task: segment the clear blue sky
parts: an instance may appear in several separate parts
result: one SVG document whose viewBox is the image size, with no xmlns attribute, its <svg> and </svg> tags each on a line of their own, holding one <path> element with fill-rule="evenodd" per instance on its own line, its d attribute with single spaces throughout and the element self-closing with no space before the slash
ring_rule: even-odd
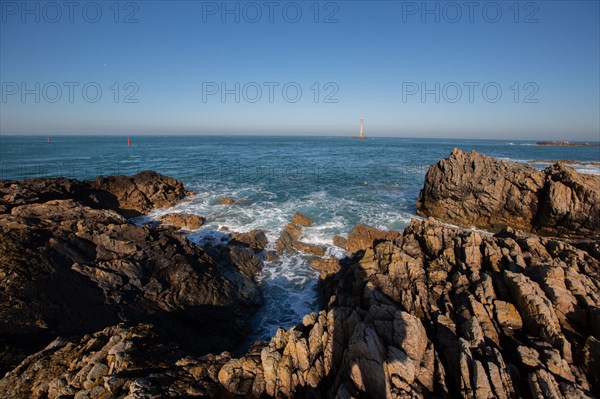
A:
<svg viewBox="0 0 600 399">
<path fill-rule="evenodd" d="M 81 2 L 72 11 L 62 3 L 1 1 L 0 72 L 2 87 L 0 134 L 264 134 L 356 135 L 360 117 L 364 117 L 367 134 L 378 136 L 598 140 L 600 133 L 600 30 L 599 1 L 481 2 L 471 10 L 464 2 L 344 1 L 316 3 L 312 1 L 227 2 L 228 14 L 223 2 L 183 1 L 140 1 L 115 3 L 111 1 Z M 221 99 L 221 84 L 234 92 Z M 97 102 L 92 102 L 98 87 L 103 91 Z M 303 95 L 294 103 L 298 86 Z M 138 103 L 124 102 L 127 94 Z M 261 87 L 262 97 L 257 99 L 257 87 Z M 240 101 L 235 101 L 236 82 Z M 422 88 L 431 91 L 421 98 Z M 68 95 L 72 81 L 72 103 Z M 274 92 L 270 102 L 269 84 Z"/>
</svg>

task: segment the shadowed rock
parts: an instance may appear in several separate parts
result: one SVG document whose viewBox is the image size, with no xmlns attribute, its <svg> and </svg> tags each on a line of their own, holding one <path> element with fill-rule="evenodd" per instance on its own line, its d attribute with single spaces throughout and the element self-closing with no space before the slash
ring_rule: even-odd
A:
<svg viewBox="0 0 600 399">
<path fill-rule="evenodd" d="M 10 213 L 0 214 L 0 343 L 3 354 L 0 369 L 18 363 L 24 355 L 60 335 L 90 332 L 121 322 L 151 322 L 162 326 L 194 353 L 221 350 L 244 337 L 250 315 L 261 303 L 262 299 L 254 278 L 263 265 L 252 250 L 234 247 L 223 250 L 205 250 L 190 242 L 172 228 L 155 229 L 133 225 L 117 212 L 107 209 L 95 209 L 83 204 L 92 202 L 90 198 L 71 188 L 89 189 L 87 183 L 57 179 L 42 184 L 39 180 L 3 184 L 22 205 L 11 206 Z M 151 188 L 142 188 L 142 178 L 108 180 L 135 184 L 136 189 L 154 204 L 162 206 L 184 194 L 179 184 L 160 177 Z M 57 196 L 73 196 L 75 199 L 52 199 L 39 203 L 34 202 Z M 120 206 L 127 206 L 131 203 L 124 199 L 119 202 Z M 45 194 L 43 186 L 51 188 Z"/>
</svg>

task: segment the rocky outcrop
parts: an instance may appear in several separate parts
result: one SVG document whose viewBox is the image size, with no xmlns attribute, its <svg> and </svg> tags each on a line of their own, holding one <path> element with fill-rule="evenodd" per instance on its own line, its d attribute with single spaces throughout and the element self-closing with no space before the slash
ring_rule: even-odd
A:
<svg viewBox="0 0 600 399">
<path fill-rule="evenodd" d="M 0 395 L 6 399 L 29 398 L 33 399 L 84 398 L 129 398 L 196 397 L 217 397 L 224 389 L 214 383 L 218 370 L 230 357 L 226 354 L 215 356 L 211 355 L 198 359 L 189 357 L 166 337 L 164 332 L 151 325 L 142 324 L 129 327 L 122 325 L 107 328 L 77 340 L 59 337 L 42 350 L 26 359 L 0 381 Z"/>
<path fill-rule="evenodd" d="M 93 198 L 100 208 L 119 209 L 126 217 L 130 217 L 145 214 L 156 208 L 167 208 L 173 206 L 192 193 L 187 190 L 180 181 L 170 177 L 161 175 L 153 171 L 145 171 L 132 176 L 118 176 L 98 177 L 94 182 L 86 182 L 91 186 Z"/>
<path fill-rule="evenodd" d="M 310 226 L 314 223 L 310 218 L 298 212 L 292 216 L 291 220 L 281 233 L 276 243 L 277 254 L 280 255 L 286 252 L 295 253 L 299 248 L 294 244 L 298 241 L 302 234 L 302 228 Z M 301 247 L 304 244 L 300 243 Z"/>
<path fill-rule="evenodd" d="M 218 199 L 218 204 L 223 205 L 231 205 L 236 203 L 235 199 L 231 197 L 222 197 Z"/>
<path fill-rule="evenodd" d="M 262 230 L 253 230 L 245 233 L 233 232 L 231 233 L 232 243 L 235 244 L 247 246 L 255 250 L 256 251 L 260 251 L 264 250 L 268 243 L 268 239 L 265 234 Z"/>
<path fill-rule="evenodd" d="M 14 206 L 43 203 L 51 200 L 70 199 L 90 207 L 94 208 L 115 210 L 126 217 L 131 217 L 147 213 L 154 208 L 166 208 L 174 205 L 193 193 L 187 191 L 180 181 L 151 171 L 145 171 L 132 176 L 119 176 L 99 177 L 94 181 L 80 181 L 73 179 L 58 178 L 52 179 L 33 179 L 22 182 L 11 180 L 0 180 L 0 213 L 8 213 Z"/>
<path fill-rule="evenodd" d="M 379 242 L 382 241 L 392 241 L 402 236 L 401 233 L 393 230 L 381 230 L 361 224 L 356 224 L 354 229 L 350 234 L 345 242 L 344 248 L 350 253 L 355 253 L 361 250 L 371 248 Z"/>
<path fill-rule="evenodd" d="M 324 256 L 326 251 L 326 247 L 324 245 L 307 243 L 296 241 L 292 243 L 294 248 L 305 253 L 317 256 Z"/>
<path fill-rule="evenodd" d="M 161 222 L 171 225 L 179 229 L 194 230 L 198 229 L 204 224 L 205 220 L 201 217 L 196 215 L 190 214 L 173 213 L 171 214 L 167 214 L 160 217 Z"/>
<path fill-rule="evenodd" d="M 132 225 L 119 213 L 106 209 L 95 209 L 85 205 L 91 199 L 74 190 L 73 199 L 53 199 L 37 203 L 57 195 L 70 196 L 72 187 L 90 187 L 86 184 L 60 179 L 44 183 L 52 188 L 49 193 L 43 192 L 41 181 L 9 183 L 11 194 L 23 204 L 10 207 L 10 213 L 0 214 L 0 345 L 2 351 L 0 370 L 16 364 L 24 355 L 47 343 L 59 335 L 88 333 L 121 322 L 150 322 L 163 327 L 194 353 L 222 350 L 245 336 L 250 315 L 261 304 L 262 298 L 254 278 L 263 265 L 251 249 L 233 246 L 226 248 L 202 248 L 192 243 L 172 228 L 164 227 L 159 229 Z M 132 178 L 135 188 L 158 207 L 184 194 L 179 184 L 162 178 L 150 188 L 141 187 L 143 179 Z M 132 210 L 129 200 L 121 200 L 118 204 Z"/>
<path fill-rule="evenodd" d="M 561 164 L 557 164 L 545 169 L 545 184 L 540 194 L 540 205 L 538 213 L 533 221 L 534 228 L 538 233 L 547 235 L 591 237 L 600 238 L 600 179 L 595 176 L 579 174 L 573 169 Z"/>
<path fill-rule="evenodd" d="M 0 382 L 0 393 L 9 399 L 31 391 L 34 397 L 56 398 L 60 395 L 126 398 L 149 396 L 262 397 L 464 397 L 468 398 L 563 397 L 590 398 L 599 392 L 597 373 L 600 331 L 598 326 L 600 259 L 566 242 L 505 230 L 494 236 L 448 227 L 431 219 L 414 221 L 398 238 L 371 243 L 321 281 L 325 304 L 323 311 L 306 315 L 299 325 L 287 331 L 280 328 L 269 342 L 256 344 L 239 358 L 227 354 L 192 357 L 161 338 L 160 331 L 148 326 L 113 327 L 71 342 L 62 338 L 24 361 Z"/>
<path fill-rule="evenodd" d="M 556 164 L 541 172 L 531 167 L 495 159 L 475 152 L 467 153 L 454 149 L 449 157 L 430 167 L 425 178 L 425 183 L 417 204 L 418 213 L 425 216 L 432 216 L 457 225 L 477 227 L 494 231 L 498 231 L 506 226 L 543 235 L 582 238 L 600 237 L 600 180 L 594 176 L 581 174 L 562 164 Z"/>
<path fill-rule="evenodd" d="M 394 241 L 382 241 L 361 251 L 362 255 L 321 281 L 328 300 L 325 310 L 305 317 L 303 322 L 291 330 L 279 330 L 268 344 L 256 346 L 245 356 L 228 360 L 218 373 L 218 382 L 230 392 L 239 395 L 279 397 L 456 397 L 479 398 L 548 397 L 591 397 L 599 392 L 597 373 L 592 365 L 598 362 L 598 334 L 597 315 L 600 304 L 600 259 L 563 241 L 537 237 L 506 230 L 495 236 L 444 226 L 432 219 L 415 221 Z"/>
<path fill-rule="evenodd" d="M 348 240 L 344 237 L 336 235 L 332 238 L 333 245 L 343 249 L 346 249 L 347 241 Z"/>
<path fill-rule="evenodd" d="M 26 328 L 57 330 L 53 320 L 39 305 L 29 314 L 27 305 L 42 303 L 38 293 L 54 289 L 25 283 L 50 278 L 49 286 L 74 281 L 69 287 L 83 287 L 76 293 L 89 309 L 94 305 L 94 318 L 126 317 L 129 323 L 112 327 L 99 326 L 94 333 L 57 339 L 24 360 L 0 381 L 0 397 L 61 398 L 221 397 L 392 398 L 589 398 L 600 395 L 598 371 L 600 356 L 600 244 L 596 241 L 577 241 L 538 236 L 505 227 L 495 235 L 445 225 L 432 218 L 414 220 L 402 233 L 358 226 L 345 243 L 351 256 L 340 261 L 333 259 L 312 259 L 311 266 L 323 272 L 319 284 L 323 310 L 306 315 L 301 323 L 287 331 L 280 328 L 268 342 L 258 342 L 241 355 L 204 355 L 191 352 L 183 335 L 174 333 L 181 328 L 194 328 L 196 341 L 204 342 L 218 331 L 220 335 L 243 332 L 245 317 L 258 301 L 253 278 L 262 265 L 252 244 L 262 239 L 242 236 L 233 237 L 228 246 L 193 246 L 172 228 L 156 229 L 133 226 L 115 211 L 93 209 L 74 200 L 62 200 L 11 207 L 10 214 L 0 215 L 8 244 L 0 249 L 16 273 L 0 278 L 3 293 L 16 275 L 20 282 L 0 302 L 4 316 Z M 282 249 L 294 248 L 302 232 L 299 219 L 288 225 L 280 238 Z M 585 190 L 577 179 L 548 172 L 540 182 L 543 190 L 554 176 L 573 191 Z M 29 263 L 15 263 L 16 253 L 31 248 L 24 258 Z M 81 317 L 58 296 L 50 298 L 75 315 Z M 510 186 L 511 180 L 498 177 L 495 184 Z M 545 209 L 538 200 L 535 215 Z M 547 215 L 559 215 L 552 206 Z M 196 291 L 198 284 L 210 294 Z M 139 314 L 146 323 L 137 324 Z"/>
</svg>

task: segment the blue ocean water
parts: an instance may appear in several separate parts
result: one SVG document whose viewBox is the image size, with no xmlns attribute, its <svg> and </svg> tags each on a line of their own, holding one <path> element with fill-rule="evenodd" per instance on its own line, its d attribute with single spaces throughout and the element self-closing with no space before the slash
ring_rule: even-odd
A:
<svg viewBox="0 0 600 399">
<path fill-rule="evenodd" d="M 149 217 L 156 217 L 169 212 L 186 212 L 198 214 L 208 219 L 205 227 L 189 236 L 192 241 L 217 240 L 224 234 L 217 232 L 223 225 L 234 231 L 265 230 L 272 245 L 293 214 L 298 211 L 311 217 L 316 225 L 304 229 L 303 241 L 328 245 L 328 256 L 341 257 L 345 253 L 331 244 L 334 234 L 347 235 L 357 222 L 385 229 L 403 229 L 415 214 L 415 203 L 429 165 L 447 156 L 455 146 L 465 151 L 474 150 L 499 158 L 521 162 L 561 159 L 600 162 L 600 147 L 539 147 L 530 142 L 402 138 L 371 138 L 361 141 L 345 137 L 201 136 L 136 136 L 131 138 L 133 146 L 127 147 L 127 137 L 107 136 L 54 136 L 49 143 L 46 137 L 0 136 L 0 179 L 15 179 L 58 176 L 91 180 L 99 175 L 130 174 L 149 169 L 180 179 L 186 186 L 200 194 L 168 210 L 156 210 Z M 301 255 L 284 256 L 277 262 L 267 263 L 260 277 L 266 304 L 255 319 L 255 332 L 250 339 L 267 339 L 280 327 L 290 327 L 299 322 L 304 314 L 317 309 L 316 285 L 318 274 L 307 266 L 308 257 Z M 585 173 L 600 174 L 599 167 L 578 165 L 576 169 Z M 234 197 L 238 202 L 233 205 L 218 205 L 218 199 L 224 196 Z M 548 164 L 537 162 L 533 166 L 543 168 Z"/>
</svg>

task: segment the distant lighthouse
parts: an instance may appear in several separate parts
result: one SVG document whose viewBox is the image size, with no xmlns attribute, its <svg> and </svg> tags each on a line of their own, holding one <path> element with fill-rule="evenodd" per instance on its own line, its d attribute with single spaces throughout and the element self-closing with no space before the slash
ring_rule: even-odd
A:
<svg viewBox="0 0 600 399">
<path fill-rule="evenodd" d="M 365 137 L 364 132 L 364 120 L 362 117 L 360 120 L 359 136 L 352 137 L 355 139 L 363 140 L 367 138 Z"/>
</svg>

